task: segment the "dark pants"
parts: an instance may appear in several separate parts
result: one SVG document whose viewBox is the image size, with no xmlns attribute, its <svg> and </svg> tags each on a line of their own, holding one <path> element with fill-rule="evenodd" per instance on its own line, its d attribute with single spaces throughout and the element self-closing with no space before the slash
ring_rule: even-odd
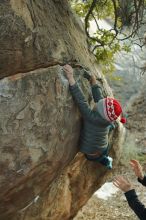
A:
<svg viewBox="0 0 146 220">
<path fill-rule="evenodd" d="M 97 157 L 85 154 L 86 159 L 90 161 L 98 162 L 105 166 L 109 168 L 111 168 L 111 161 L 110 163 L 108 155 L 109 147 L 110 146 L 108 146 L 105 151 L 104 151 L 100 157 Z"/>
</svg>

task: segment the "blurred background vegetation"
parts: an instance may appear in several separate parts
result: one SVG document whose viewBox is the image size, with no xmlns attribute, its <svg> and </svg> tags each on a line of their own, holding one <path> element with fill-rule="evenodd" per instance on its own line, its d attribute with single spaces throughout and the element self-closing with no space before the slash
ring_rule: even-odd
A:
<svg viewBox="0 0 146 220">
<path fill-rule="evenodd" d="M 71 0 L 70 2 L 73 9 L 82 19 L 84 23 L 85 31 L 90 52 L 91 50 L 96 58 L 98 64 L 104 65 L 103 73 L 112 72 L 114 71 L 114 67 L 113 63 L 115 54 L 120 51 L 124 51 L 129 52 L 132 44 L 138 44 L 142 48 L 145 42 L 144 37 L 140 35 L 139 30 L 141 26 L 145 25 L 145 18 L 146 0 L 99 0 L 101 1 L 95 0 Z M 104 25 L 104 22 L 108 22 L 109 26 Z"/>
</svg>

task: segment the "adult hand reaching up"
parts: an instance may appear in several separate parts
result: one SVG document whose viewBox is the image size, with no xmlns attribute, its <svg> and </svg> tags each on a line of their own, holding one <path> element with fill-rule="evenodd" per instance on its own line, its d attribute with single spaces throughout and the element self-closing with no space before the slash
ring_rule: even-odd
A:
<svg viewBox="0 0 146 220">
<path fill-rule="evenodd" d="M 144 176 L 143 169 L 139 162 L 136 160 L 132 159 L 131 161 L 130 159 L 130 164 L 135 173 L 135 174 L 139 179 L 143 180 Z"/>
<path fill-rule="evenodd" d="M 138 198 L 138 197 L 132 185 L 125 177 L 121 176 L 118 176 L 114 179 L 113 184 L 124 192 L 124 196 L 125 195 L 129 205 L 131 208 L 139 218 L 141 220 L 146 220 L 146 209 L 144 205 L 145 204 L 142 204 Z M 140 164 L 137 160 L 132 159 L 131 161 L 130 159 L 130 164 L 132 168 L 133 169 L 135 174 L 138 178 L 138 181 L 144 186 L 146 186 L 146 177 L 143 172 L 142 166 Z"/>
<path fill-rule="evenodd" d="M 126 193 L 127 192 L 131 190 L 132 189 L 133 189 L 132 185 L 127 179 L 122 176 L 118 176 L 114 179 L 113 183 L 116 187 L 120 189 L 124 192 Z"/>
</svg>

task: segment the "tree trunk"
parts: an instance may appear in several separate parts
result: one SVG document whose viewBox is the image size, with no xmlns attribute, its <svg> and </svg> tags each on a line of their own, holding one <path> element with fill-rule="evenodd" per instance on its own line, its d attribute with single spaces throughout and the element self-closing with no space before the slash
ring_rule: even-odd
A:
<svg viewBox="0 0 146 220">
<path fill-rule="evenodd" d="M 71 11 L 67 0 L 5 0 L 0 2 L 0 78 L 0 156 L 0 220 L 64 220 L 71 219 L 92 195 L 94 191 L 100 187 L 108 173 L 106 169 L 100 165 L 87 161 L 81 153 L 77 154 L 81 120 L 78 110 L 73 101 L 68 90 L 68 83 L 62 72 L 61 66 L 67 62 L 86 66 L 93 72 L 97 71 L 95 61 L 91 54 L 89 53 L 84 32 L 80 22 Z M 119 148 L 122 135 L 120 132 L 121 127 L 117 127 L 112 140 L 112 148 L 111 153 L 116 159 L 119 154 Z M 82 79 L 82 70 L 78 67 L 74 68 L 76 80 L 79 82 L 87 97 L 89 97 L 88 92 L 88 87 L 84 79 Z M 104 78 L 102 84 L 105 92 L 111 92 Z M 103 77 L 98 72 L 97 77 Z"/>
</svg>

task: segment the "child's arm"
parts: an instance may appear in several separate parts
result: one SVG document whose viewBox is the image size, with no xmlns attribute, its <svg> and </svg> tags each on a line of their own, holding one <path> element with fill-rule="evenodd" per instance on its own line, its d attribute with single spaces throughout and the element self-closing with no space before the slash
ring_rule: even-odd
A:
<svg viewBox="0 0 146 220">
<path fill-rule="evenodd" d="M 95 103 L 97 103 L 99 100 L 104 98 L 102 92 L 101 87 L 98 85 L 95 75 L 90 75 L 87 71 L 84 75 L 84 76 L 90 83 L 92 90 L 92 95 Z"/>
<path fill-rule="evenodd" d="M 67 65 L 65 65 L 64 68 L 63 68 L 66 74 L 66 76 L 68 80 L 70 85 L 70 89 L 71 93 L 81 112 L 83 117 L 85 117 L 87 119 L 94 119 L 95 117 L 95 115 L 94 110 L 93 112 L 85 99 L 85 95 L 84 97 L 82 90 L 79 87 L 77 83 L 75 81 L 73 75 L 73 70 L 71 66 Z"/>
<path fill-rule="evenodd" d="M 91 75 L 90 83 L 91 85 L 93 98 L 94 100 L 94 102 L 98 102 L 99 100 L 104 98 L 102 92 L 101 87 L 98 85 L 95 75 Z"/>
</svg>

